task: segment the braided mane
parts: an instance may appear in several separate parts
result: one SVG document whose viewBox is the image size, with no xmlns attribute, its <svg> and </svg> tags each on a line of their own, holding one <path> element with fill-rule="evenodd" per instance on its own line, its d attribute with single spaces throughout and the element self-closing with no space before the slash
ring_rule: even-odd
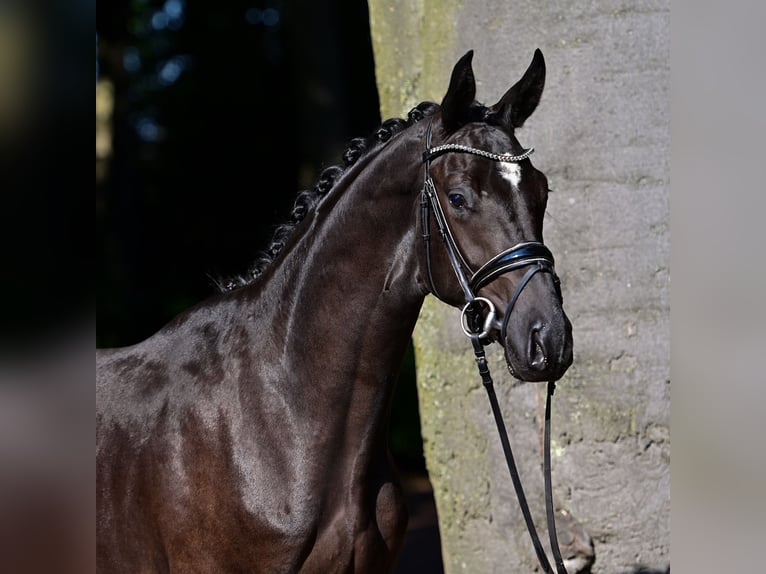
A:
<svg viewBox="0 0 766 574">
<path fill-rule="evenodd" d="M 295 228 L 317 204 L 332 188 L 340 176 L 361 157 L 376 145 L 388 142 L 392 137 L 425 117 L 433 115 L 439 106 L 432 102 L 424 101 L 409 111 L 407 120 L 399 118 L 388 119 L 368 137 L 359 137 L 351 139 L 342 155 L 343 165 L 335 165 L 325 168 L 312 188 L 298 193 L 288 221 L 277 227 L 268 247 L 258 255 L 255 261 L 244 274 L 215 281 L 219 289 L 224 292 L 231 291 L 252 284 L 274 260 L 284 247 Z"/>
</svg>

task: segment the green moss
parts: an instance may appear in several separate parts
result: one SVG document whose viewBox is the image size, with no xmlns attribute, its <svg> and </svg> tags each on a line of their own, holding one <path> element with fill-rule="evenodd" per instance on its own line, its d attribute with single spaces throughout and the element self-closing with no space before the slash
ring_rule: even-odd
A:
<svg viewBox="0 0 766 574">
<path fill-rule="evenodd" d="M 503 16 L 496 15 L 488 22 L 486 28 L 488 32 L 493 32 L 499 29 L 504 20 Z"/>
<path fill-rule="evenodd" d="M 453 48 L 456 38 L 456 19 L 463 0 L 450 0 L 444 1 L 430 0 L 414 2 L 402 0 L 385 1 L 369 0 L 370 22 L 376 74 L 382 117 L 402 116 L 417 103 L 426 99 L 439 102 L 446 88 L 453 61 Z"/>
</svg>

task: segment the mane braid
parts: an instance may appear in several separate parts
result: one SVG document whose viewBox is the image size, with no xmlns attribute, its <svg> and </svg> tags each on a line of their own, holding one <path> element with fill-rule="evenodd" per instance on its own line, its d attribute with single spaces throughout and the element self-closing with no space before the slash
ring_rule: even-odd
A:
<svg viewBox="0 0 766 574">
<path fill-rule="evenodd" d="M 374 147 L 387 142 L 395 135 L 424 118 L 433 115 L 440 107 L 436 104 L 425 100 L 413 108 L 408 114 L 407 120 L 396 118 L 389 119 L 383 122 L 380 127 L 367 137 L 359 137 L 351 139 L 342 155 L 343 165 L 335 165 L 325 168 L 312 188 L 298 193 L 288 221 L 276 227 L 274 234 L 268 247 L 258 255 L 245 274 L 232 277 L 213 280 L 220 291 L 227 292 L 252 284 L 276 258 L 284 247 L 292 233 L 298 225 L 317 204 L 333 187 L 340 176 L 361 157 Z"/>
</svg>

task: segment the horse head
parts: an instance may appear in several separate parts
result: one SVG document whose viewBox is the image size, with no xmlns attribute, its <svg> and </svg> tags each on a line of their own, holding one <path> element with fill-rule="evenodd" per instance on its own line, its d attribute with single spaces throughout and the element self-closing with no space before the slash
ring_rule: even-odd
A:
<svg viewBox="0 0 766 574">
<path fill-rule="evenodd" d="M 543 222 L 549 190 L 546 176 L 534 167 L 529 157 L 531 151 L 522 147 L 514 133 L 538 107 L 545 81 L 545 62 L 538 49 L 523 77 L 509 89 L 495 105 L 487 107 L 474 101 L 476 88 L 469 52 L 456 63 L 439 111 L 432 116 L 424 158 L 426 174 L 423 219 L 425 236 L 430 225 L 438 224 L 446 250 L 435 244 L 425 249 L 431 291 L 447 304 L 464 307 L 463 323 L 467 334 L 480 335 L 484 343 L 494 340 L 502 342 L 510 371 L 517 378 L 528 381 L 558 380 L 572 363 L 572 327 L 563 309 L 558 279 L 553 269 L 553 256 L 543 244 Z"/>
</svg>

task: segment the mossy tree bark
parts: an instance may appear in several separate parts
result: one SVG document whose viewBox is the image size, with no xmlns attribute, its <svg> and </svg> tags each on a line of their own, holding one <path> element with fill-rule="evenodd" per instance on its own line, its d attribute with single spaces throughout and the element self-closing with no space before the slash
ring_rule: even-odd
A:
<svg viewBox="0 0 766 574">
<path fill-rule="evenodd" d="M 597 556 L 593 574 L 635 571 L 639 565 L 664 569 L 669 563 L 669 2 L 643 0 L 626 5 L 599 0 L 586 6 L 559 0 L 551 3 L 487 1 L 370 1 L 371 27 L 382 116 L 402 116 L 421 100 L 441 101 L 454 62 L 472 48 L 479 100 L 493 104 L 525 70 L 536 47 L 543 51 L 548 67 L 547 86 L 539 108 L 517 135 L 524 147 L 535 146 L 534 164 L 548 175 L 552 188 L 545 225 L 545 241 L 554 253 L 575 338 L 575 363 L 559 385 L 554 401 L 553 434 L 554 495 L 558 506 L 575 515 L 593 537 Z M 532 572 L 536 561 L 518 509 L 484 390 L 476 372 L 469 343 L 460 332 L 457 312 L 429 296 L 415 332 L 419 402 L 426 460 L 437 503 L 445 566 L 447 572 Z M 518 383 L 507 375 L 500 350 L 493 344 L 489 353 L 500 401 L 538 528 L 544 531 L 539 429 L 544 386 Z"/>
</svg>

